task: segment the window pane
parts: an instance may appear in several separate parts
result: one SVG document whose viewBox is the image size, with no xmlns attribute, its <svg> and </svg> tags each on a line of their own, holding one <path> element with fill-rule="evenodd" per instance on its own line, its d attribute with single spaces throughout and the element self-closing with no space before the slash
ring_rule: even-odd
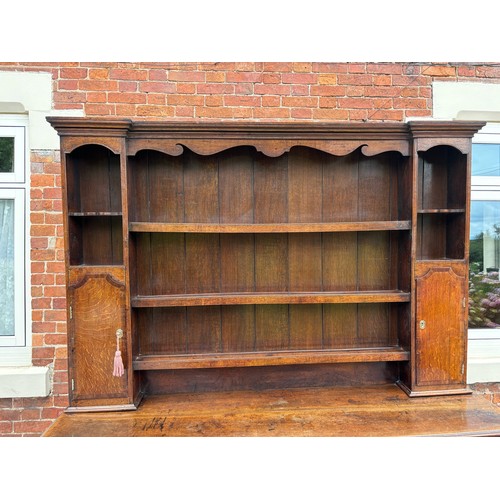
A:
<svg viewBox="0 0 500 500">
<path fill-rule="evenodd" d="M 0 137 L 0 173 L 14 172 L 14 137 Z"/>
<path fill-rule="evenodd" d="M 0 336 L 12 336 L 15 334 L 14 313 L 14 200 L 10 199 L 0 199 Z"/>
<path fill-rule="evenodd" d="M 500 144 L 473 144 L 472 149 L 472 176 L 500 176 Z"/>
<path fill-rule="evenodd" d="M 470 276 L 469 311 L 469 328 L 500 328 L 500 283 L 499 278 L 500 256 L 500 201 L 472 201 L 471 206 Z"/>
</svg>

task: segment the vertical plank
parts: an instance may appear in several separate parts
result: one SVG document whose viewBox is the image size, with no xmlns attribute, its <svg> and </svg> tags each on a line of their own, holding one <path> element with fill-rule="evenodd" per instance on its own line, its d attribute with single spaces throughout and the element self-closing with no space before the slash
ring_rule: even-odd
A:
<svg viewBox="0 0 500 500">
<path fill-rule="evenodd" d="M 381 347 L 390 345 L 390 327 L 389 304 L 358 304 L 358 339 L 359 347 Z"/>
<path fill-rule="evenodd" d="M 148 221 L 155 222 L 167 222 L 176 223 L 183 222 L 184 214 L 183 169 L 182 161 L 181 157 L 170 157 L 160 152 L 150 151 L 148 157 Z"/>
<path fill-rule="evenodd" d="M 136 285 L 136 293 L 139 295 L 152 295 L 151 286 L 151 233 L 133 233 L 131 236 L 132 247 L 135 247 L 135 259 L 134 264 L 131 268 L 131 273 L 133 272 Z"/>
<path fill-rule="evenodd" d="M 392 193 L 387 192 L 391 185 L 390 166 L 387 153 L 371 157 L 360 156 L 359 173 L 359 221 L 390 220 L 391 212 L 391 205 Z"/>
<path fill-rule="evenodd" d="M 229 353 L 252 352 L 255 348 L 255 306 L 251 305 L 237 305 L 233 306 L 221 306 L 221 313 L 222 317 L 221 320 L 222 330 L 221 334 L 222 338 L 222 352 Z"/>
<path fill-rule="evenodd" d="M 356 151 L 348 155 L 341 157 L 337 157 L 329 155 L 325 157 L 323 169 L 323 179 L 322 200 L 323 204 L 322 215 L 324 222 L 358 221 L 358 170 L 359 152 Z"/>
<path fill-rule="evenodd" d="M 323 286 L 323 291 L 355 291 L 357 288 L 357 243 L 358 233 L 354 232 L 348 232 L 346 233 L 323 233 L 323 240 L 322 264 Z"/>
<path fill-rule="evenodd" d="M 357 337 L 357 304 L 323 304 L 323 347 L 326 349 L 341 349 L 354 348 L 358 346 Z"/>
<path fill-rule="evenodd" d="M 288 157 L 288 221 L 297 223 L 314 222 L 321 221 L 322 211 L 323 158 L 323 156 L 320 152 L 306 148 L 298 147 L 291 150 Z"/>
<path fill-rule="evenodd" d="M 211 156 L 207 157 L 203 157 L 191 152 L 187 151 L 184 155 L 184 202 L 185 222 L 215 223 L 219 221 L 218 167 L 217 159 Z"/>
<path fill-rule="evenodd" d="M 185 253 L 185 236 L 181 233 L 150 233 L 150 253 L 146 260 L 150 263 L 150 268 L 149 277 L 151 293 L 155 295 L 170 294 L 178 294 L 185 293 L 186 268 Z"/>
<path fill-rule="evenodd" d="M 148 164 L 147 151 L 139 151 L 136 156 L 128 157 L 128 186 L 129 194 L 128 198 L 129 206 L 129 215 L 130 221 L 147 222 L 149 217 L 148 206 L 148 195 L 149 191 L 148 176 Z"/>
<path fill-rule="evenodd" d="M 186 262 L 186 293 L 196 294 L 197 293 L 218 293 L 220 290 L 220 259 L 219 234 L 201 234 L 185 233 L 186 252 L 185 256 Z"/>
<path fill-rule="evenodd" d="M 250 148 L 238 148 L 220 154 L 218 159 L 219 171 L 219 189 L 220 223 L 253 223 L 253 157 Z"/>
<path fill-rule="evenodd" d="M 142 354 L 186 354 L 186 308 L 153 308 L 151 313 L 147 313 L 147 309 L 144 310 L 146 315 L 144 319 L 144 323 L 140 330 L 141 340 L 141 348 Z M 140 311 L 139 315 L 143 315 L 142 311 Z"/>
<path fill-rule="evenodd" d="M 323 331 L 322 304 L 315 304 L 313 305 L 290 305 L 289 309 L 290 333 L 290 349 L 303 350 L 317 350 L 322 349 L 323 345 L 322 335 Z"/>
<path fill-rule="evenodd" d="M 255 247 L 253 234 L 220 234 L 220 241 L 221 271 L 221 293 L 240 292 L 250 292 L 255 290 Z"/>
<path fill-rule="evenodd" d="M 373 232 L 358 233 L 358 288 L 360 291 L 369 290 L 385 290 L 390 288 L 391 282 L 390 236 L 389 232 L 385 231 L 377 231 Z"/>
<path fill-rule="evenodd" d="M 255 318 L 256 334 L 255 347 L 256 351 L 277 350 L 285 350 L 289 348 L 289 305 L 257 305 L 255 308 Z"/>
<path fill-rule="evenodd" d="M 288 234 L 255 234 L 255 290 L 258 292 L 282 292 L 287 291 L 289 286 L 288 281 Z"/>
<path fill-rule="evenodd" d="M 257 153 L 255 158 L 254 167 L 254 223 L 278 223 L 287 222 L 288 216 L 288 156 L 285 154 L 278 158 L 269 158 Z"/>
<path fill-rule="evenodd" d="M 220 306 L 214 307 L 187 307 L 187 326 L 186 330 L 187 336 L 187 349 L 188 353 L 213 353 L 220 352 L 221 340 L 221 315 Z"/>
<path fill-rule="evenodd" d="M 288 235 L 289 247 L 289 289 L 294 292 L 301 291 L 322 291 L 322 233 L 292 233 Z"/>
</svg>

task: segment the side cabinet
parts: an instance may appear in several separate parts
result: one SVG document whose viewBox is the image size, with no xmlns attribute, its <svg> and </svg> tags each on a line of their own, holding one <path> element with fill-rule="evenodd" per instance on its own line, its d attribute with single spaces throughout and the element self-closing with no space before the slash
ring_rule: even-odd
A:
<svg viewBox="0 0 500 500">
<path fill-rule="evenodd" d="M 117 377 L 112 376 L 112 372 L 117 341 L 116 331 L 125 331 L 125 285 L 120 276 L 116 277 L 111 272 L 91 271 L 77 274 L 76 279 L 68 286 L 69 322 L 69 340 L 70 405 L 74 408 L 83 408 L 91 406 L 103 406 L 128 403 L 127 376 Z M 120 342 L 122 357 L 127 359 L 126 342 Z"/>
<path fill-rule="evenodd" d="M 450 266 L 442 268 L 431 268 L 423 275 L 416 279 L 416 374 L 416 389 L 422 391 L 461 390 L 465 388 L 465 331 L 466 281 L 464 276 L 458 276 Z"/>
</svg>

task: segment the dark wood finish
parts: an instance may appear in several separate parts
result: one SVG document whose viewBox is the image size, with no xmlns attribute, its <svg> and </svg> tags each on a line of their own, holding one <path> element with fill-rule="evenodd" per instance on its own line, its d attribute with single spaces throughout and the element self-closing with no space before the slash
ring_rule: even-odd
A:
<svg viewBox="0 0 500 500">
<path fill-rule="evenodd" d="M 235 370 L 271 370 L 280 388 L 292 387 L 294 376 L 317 367 L 323 375 L 329 368 L 337 375 L 320 379 L 339 385 L 343 376 L 366 383 L 371 380 L 397 382 L 411 395 L 464 391 L 465 314 L 459 315 L 455 302 L 464 291 L 468 255 L 470 150 L 470 138 L 484 124 L 477 122 L 415 122 L 408 124 L 376 124 L 143 122 L 104 119 L 48 118 L 62 138 L 66 249 L 70 273 L 99 273 L 100 266 L 114 266 L 123 273 L 120 306 L 126 337 L 127 374 L 123 382 L 123 396 L 117 393 L 100 407 L 131 405 L 143 391 L 172 391 L 195 384 L 212 390 L 225 386 Z M 433 317 L 439 341 L 427 343 L 415 326 L 421 311 Z M 114 301 L 109 292 L 109 304 L 93 304 L 95 318 Z M 452 297 L 454 304 L 449 307 L 442 297 Z M 174 386 L 161 381 L 175 378 Z M 423 278 L 433 268 L 433 278 Z M 84 371 L 77 378 L 90 376 Z"/>
<path fill-rule="evenodd" d="M 291 389 L 195 394 L 175 394 L 147 397 L 138 411 L 109 414 L 65 414 L 45 432 L 44 437 L 72 436 L 105 437 L 119 436 L 126 437 L 231 437 L 264 437 L 269 436 L 312 437 L 457 436 L 500 436 L 500 408 L 483 395 L 427 398 L 417 400 L 409 398 L 393 385 L 378 386 Z"/>
</svg>

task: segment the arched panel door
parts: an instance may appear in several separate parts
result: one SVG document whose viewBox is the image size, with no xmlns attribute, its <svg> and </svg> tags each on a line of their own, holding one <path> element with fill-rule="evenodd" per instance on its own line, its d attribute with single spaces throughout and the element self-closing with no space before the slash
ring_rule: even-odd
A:
<svg viewBox="0 0 500 500">
<path fill-rule="evenodd" d="M 465 295 L 465 278 L 456 274 L 451 268 L 432 268 L 423 276 L 416 279 L 417 303 L 416 328 L 416 378 L 418 386 L 451 386 L 465 383 L 465 321 L 465 309 L 464 305 Z"/>
<path fill-rule="evenodd" d="M 116 333 L 118 329 L 125 331 L 125 285 L 117 280 L 109 274 L 93 274 L 89 273 L 76 283 L 68 287 L 68 299 L 70 306 L 70 347 L 71 405 L 78 406 L 108 404 L 110 399 L 127 398 L 127 348 L 124 337 L 120 342 L 120 348 L 125 365 L 125 375 L 118 377 L 113 376 L 113 369 L 117 338 Z"/>
</svg>

